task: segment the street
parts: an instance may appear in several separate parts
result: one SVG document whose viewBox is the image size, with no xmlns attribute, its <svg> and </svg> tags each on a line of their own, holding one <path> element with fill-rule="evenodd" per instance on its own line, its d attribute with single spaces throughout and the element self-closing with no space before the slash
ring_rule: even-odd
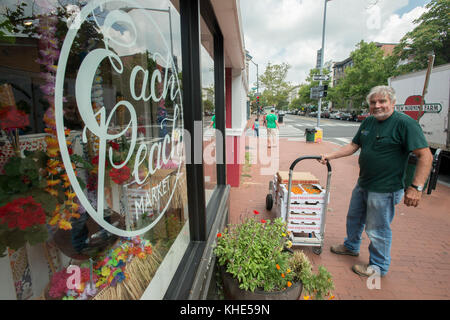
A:
<svg viewBox="0 0 450 320">
<path fill-rule="evenodd" d="M 323 137 L 324 141 L 328 141 L 340 145 L 344 145 L 349 143 L 359 128 L 360 123 L 347 121 L 328 119 L 321 118 L 320 122 L 320 126 L 323 130 Z M 298 139 L 305 139 L 305 128 L 314 128 L 317 124 L 317 118 L 299 116 L 295 115 L 285 115 L 282 123 L 280 123 L 279 138 Z M 260 134 L 262 136 L 266 136 L 266 128 L 261 125 Z M 252 129 L 248 129 L 246 133 L 247 136 L 253 135 Z"/>
<path fill-rule="evenodd" d="M 320 126 L 323 130 L 323 140 L 342 146 L 350 143 L 353 137 L 356 133 L 361 123 L 357 122 L 322 118 L 320 120 Z M 317 118 L 307 117 L 295 115 L 285 115 L 282 123 L 280 123 L 279 138 L 286 138 L 289 140 L 297 140 L 305 141 L 305 128 L 314 128 L 317 124 Z M 442 159 L 438 182 L 450 187 L 450 175 L 448 171 L 449 163 L 449 159 L 443 157 Z M 265 127 L 261 125 L 260 132 L 260 137 L 266 137 L 267 132 Z M 247 128 L 246 136 L 250 136 L 254 135 L 253 130 Z M 251 119 L 254 119 L 254 114 Z"/>
</svg>

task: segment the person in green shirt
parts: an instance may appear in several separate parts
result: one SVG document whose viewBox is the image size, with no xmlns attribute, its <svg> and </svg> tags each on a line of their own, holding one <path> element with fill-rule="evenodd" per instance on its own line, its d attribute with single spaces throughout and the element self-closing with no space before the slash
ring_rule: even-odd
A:
<svg viewBox="0 0 450 320">
<path fill-rule="evenodd" d="M 274 138 L 275 139 L 277 135 L 277 129 L 279 129 L 278 120 L 277 116 L 274 114 L 275 110 L 273 107 L 270 114 L 266 116 L 267 136 L 267 142 L 268 148 L 271 148 L 272 142 L 275 144 Z"/>
<path fill-rule="evenodd" d="M 209 126 L 210 129 L 211 127 L 215 129 L 216 127 L 215 119 L 215 115 L 213 115 L 211 121 L 210 125 Z"/>
<path fill-rule="evenodd" d="M 369 105 L 370 116 L 365 119 L 361 124 L 358 131 L 351 142 L 334 152 L 322 155 L 321 163 L 326 164 L 327 161 L 351 155 L 360 149 L 359 162 L 360 171 L 358 180 L 352 194 L 346 220 L 346 228 L 347 236 L 342 244 L 334 245 L 329 249 L 336 254 L 358 256 L 361 242 L 361 236 L 364 228 L 370 240 L 369 253 L 369 264 L 354 264 L 352 270 L 359 275 L 366 276 L 377 274 L 383 276 L 388 272 L 391 260 L 390 253 L 392 238 L 392 233 L 390 225 L 394 217 L 395 205 L 399 203 L 404 195 L 404 205 L 417 207 L 421 198 L 423 187 L 429 175 L 433 158 L 421 128 L 417 122 L 407 115 L 395 111 L 395 91 L 390 86 L 376 86 L 370 91 L 366 99 Z M 411 186 L 404 186 L 404 176 L 410 152 L 414 153 L 418 159 L 414 178 Z"/>
</svg>

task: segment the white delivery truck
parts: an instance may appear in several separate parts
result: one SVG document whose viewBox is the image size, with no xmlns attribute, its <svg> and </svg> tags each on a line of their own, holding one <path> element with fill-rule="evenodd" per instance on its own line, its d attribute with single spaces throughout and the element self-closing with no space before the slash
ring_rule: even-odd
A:
<svg viewBox="0 0 450 320">
<path fill-rule="evenodd" d="M 450 160 L 449 104 L 450 92 L 450 64 L 445 64 L 432 69 L 422 109 L 421 113 L 421 97 L 423 92 L 426 74 L 427 70 L 418 71 L 387 79 L 389 84 L 393 87 L 396 93 L 396 110 L 407 114 L 416 120 L 418 119 L 428 143 L 435 156 L 433 168 L 435 174 L 430 176 L 430 185 L 428 189 L 428 194 L 435 188 L 440 161 L 444 156 L 446 161 Z"/>
</svg>

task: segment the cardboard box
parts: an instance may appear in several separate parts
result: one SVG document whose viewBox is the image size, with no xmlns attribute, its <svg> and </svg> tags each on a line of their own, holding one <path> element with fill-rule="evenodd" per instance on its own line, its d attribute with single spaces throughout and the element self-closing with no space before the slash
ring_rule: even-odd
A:
<svg viewBox="0 0 450 320">
<path fill-rule="evenodd" d="M 313 232 L 320 233 L 320 229 L 321 225 L 316 223 L 317 224 L 310 224 L 304 223 L 296 224 L 292 223 L 288 223 L 287 226 L 287 230 L 295 233 L 304 232 L 309 233 Z"/>
<path fill-rule="evenodd" d="M 315 205 L 321 203 L 321 204 L 325 203 L 325 197 L 326 191 L 321 186 L 317 184 L 312 185 L 320 190 L 320 194 L 310 194 L 305 191 L 301 186 L 302 185 L 298 185 L 304 193 L 298 194 L 291 192 L 290 200 L 291 204 L 304 204 Z M 287 203 L 287 186 L 282 184 L 280 187 L 280 197 Z"/>
<path fill-rule="evenodd" d="M 309 172 L 293 172 L 292 180 L 292 184 L 299 184 L 306 183 L 317 184 L 320 182 L 319 181 L 314 175 Z M 278 183 L 281 184 L 286 184 L 286 186 L 289 182 L 289 171 L 278 171 L 276 175 Z"/>
</svg>

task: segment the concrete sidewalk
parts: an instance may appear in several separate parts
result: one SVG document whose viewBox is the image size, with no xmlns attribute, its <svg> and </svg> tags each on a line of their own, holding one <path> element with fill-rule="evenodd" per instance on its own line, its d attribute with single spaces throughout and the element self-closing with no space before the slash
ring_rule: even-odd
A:
<svg viewBox="0 0 450 320">
<path fill-rule="evenodd" d="M 439 183 L 431 195 L 424 194 L 419 207 L 415 208 L 406 206 L 402 203 L 396 207 L 396 214 L 392 224 L 393 235 L 391 267 L 387 275 L 381 279 L 381 288 L 369 290 L 367 284 L 367 278 L 360 277 L 350 269 L 354 263 L 368 263 L 369 255 L 368 251 L 369 241 L 367 235 L 363 232 L 363 240 L 359 257 L 342 256 L 331 253 L 329 248 L 333 244 L 342 243 L 346 233 L 346 215 L 352 190 L 357 180 L 359 172 L 357 155 L 331 161 L 332 171 L 330 197 L 326 219 L 324 246 L 321 255 L 315 255 L 309 247 L 293 247 L 303 250 L 313 263 L 315 273 L 318 265 L 323 265 L 332 274 L 335 286 L 334 294 L 336 299 L 436 299 L 445 300 L 450 298 L 450 188 Z M 253 210 L 260 210 L 260 218 L 275 219 L 275 207 L 271 211 L 265 210 L 265 200 L 269 190 L 269 182 L 277 170 L 288 171 L 291 163 L 298 157 L 308 155 L 318 155 L 338 149 L 338 145 L 329 142 L 315 143 L 306 143 L 304 139 L 295 139 L 281 138 L 278 146 L 270 151 L 279 155 L 279 168 L 272 170 L 272 175 L 261 175 L 261 168 L 268 168 L 259 163 L 243 167 L 240 187 L 231 189 L 229 223 L 237 223 L 246 216 L 253 216 Z M 319 178 L 321 185 L 325 187 L 327 171 L 326 167 L 313 160 L 303 160 L 297 166 L 294 171 L 309 171 Z M 246 151 L 251 151 L 248 146 Z"/>
</svg>

